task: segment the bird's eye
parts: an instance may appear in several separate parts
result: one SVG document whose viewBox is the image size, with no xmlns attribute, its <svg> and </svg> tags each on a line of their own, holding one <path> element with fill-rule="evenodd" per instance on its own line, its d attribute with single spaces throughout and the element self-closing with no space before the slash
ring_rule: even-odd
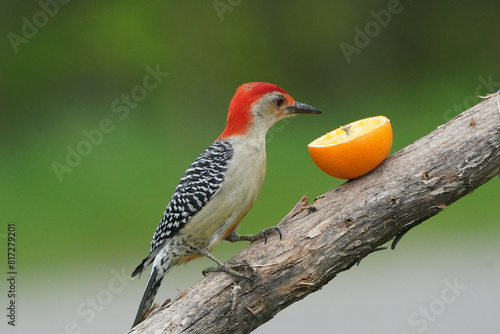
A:
<svg viewBox="0 0 500 334">
<path fill-rule="evenodd" d="M 274 102 L 277 107 L 281 107 L 285 101 L 283 96 L 279 96 L 274 99 Z"/>
</svg>

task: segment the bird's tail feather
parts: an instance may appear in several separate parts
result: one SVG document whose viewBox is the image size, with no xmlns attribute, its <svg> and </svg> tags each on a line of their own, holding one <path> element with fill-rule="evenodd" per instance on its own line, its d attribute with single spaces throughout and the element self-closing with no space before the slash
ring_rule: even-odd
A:
<svg viewBox="0 0 500 334">
<path fill-rule="evenodd" d="M 138 265 L 134 271 L 131 276 L 133 278 L 137 275 L 142 273 L 149 263 L 146 262 L 150 259 L 148 258 L 150 257 L 146 258 Z"/>
<path fill-rule="evenodd" d="M 148 280 L 146 288 L 142 299 L 138 309 L 137 314 L 132 327 L 134 327 L 142 321 L 146 314 L 150 309 L 161 283 L 164 276 L 158 277 L 158 269 L 155 267 L 153 267 L 151 274 Z"/>
</svg>

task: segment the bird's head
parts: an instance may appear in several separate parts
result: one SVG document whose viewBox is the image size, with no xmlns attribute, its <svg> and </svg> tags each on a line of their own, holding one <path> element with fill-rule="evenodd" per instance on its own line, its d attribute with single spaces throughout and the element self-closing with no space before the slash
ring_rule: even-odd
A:
<svg viewBox="0 0 500 334">
<path fill-rule="evenodd" d="M 251 130 L 266 133 L 268 129 L 278 121 L 287 117 L 299 114 L 321 114 L 321 111 L 303 103 L 297 102 L 285 91 L 281 88 L 273 84 L 261 82 L 254 82 L 241 85 L 237 90 L 230 104 L 226 128 L 219 138 L 222 139 L 236 135 L 243 135 L 250 132 Z"/>
</svg>

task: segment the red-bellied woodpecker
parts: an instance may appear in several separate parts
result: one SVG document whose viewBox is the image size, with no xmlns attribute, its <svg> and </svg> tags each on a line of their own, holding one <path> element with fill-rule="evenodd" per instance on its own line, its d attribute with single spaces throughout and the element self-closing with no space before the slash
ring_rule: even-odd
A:
<svg viewBox="0 0 500 334">
<path fill-rule="evenodd" d="M 265 140 L 268 129 L 279 120 L 297 114 L 321 114 L 321 111 L 302 103 L 294 101 L 284 90 L 273 84 L 259 82 L 243 84 L 237 90 L 230 104 L 226 128 L 216 141 L 201 154 L 186 171 L 179 183 L 154 234 L 151 244 L 150 253 L 134 271 L 132 277 L 142 272 L 152 262 L 152 269 L 134 324 L 140 323 L 150 308 L 163 278 L 172 266 L 205 256 L 217 263 L 216 270 L 222 270 L 238 276 L 246 277 L 217 259 L 210 252 L 224 239 L 232 242 L 242 240 L 255 241 L 273 230 L 267 229 L 255 235 L 243 236 L 236 234 L 235 229 L 252 207 L 260 191 L 266 171 L 266 161 Z"/>
</svg>

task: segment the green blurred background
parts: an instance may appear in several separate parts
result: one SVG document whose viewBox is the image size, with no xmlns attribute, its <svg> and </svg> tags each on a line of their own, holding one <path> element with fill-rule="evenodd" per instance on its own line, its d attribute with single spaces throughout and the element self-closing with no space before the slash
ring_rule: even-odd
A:
<svg viewBox="0 0 500 334">
<path fill-rule="evenodd" d="M 153 3 L 122 1 L 57 3 L 53 0 L 37 2 L 1 2 L 0 27 L 2 32 L 0 86 L 0 208 L 2 224 L 1 237 L 5 237 L 8 223 L 16 223 L 19 282 L 19 327 L 4 327 L 11 333 L 69 333 L 73 322 L 81 333 L 122 333 L 130 326 L 146 280 L 126 281 L 119 292 L 104 293 L 117 271 L 129 274 L 148 252 L 150 238 L 183 171 L 223 130 L 229 101 L 240 83 L 265 80 L 281 86 L 297 100 L 325 111 L 321 118 L 301 116 L 278 124 L 268 133 L 268 174 L 260 198 L 238 231 L 248 234 L 277 223 L 304 194 L 311 199 L 344 182 L 325 175 L 309 159 L 306 145 L 315 138 L 339 126 L 358 119 L 381 114 L 390 117 L 394 132 L 394 153 L 481 100 L 477 96 L 500 90 L 500 45 L 498 37 L 500 5 L 499 1 L 405 1 L 337 2 L 315 1 L 172 1 Z M 468 277 L 466 273 L 492 277 L 500 272 L 500 265 L 492 254 L 498 254 L 499 211 L 498 206 L 500 180 L 496 178 L 407 235 L 396 252 L 378 253 L 347 274 L 353 290 L 343 290 L 342 281 L 334 283 L 342 290 L 325 297 L 340 304 L 323 305 L 338 317 L 336 324 L 344 333 L 377 332 L 392 333 L 417 332 L 407 317 L 439 293 L 443 277 L 453 279 L 456 275 L 470 280 L 469 286 L 483 287 L 485 282 Z M 387 308 L 373 305 L 381 298 L 368 301 L 358 294 L 356 312 L 372 314 L 374 306 L 381 314 L 355 330 L 343 313 L 341 293 L 353 296 L 379 278 L 379 288 L 398 283 L 403 292 L 414 288 L 407 280 L 429 280 L 436 290 L 417 303 L 409 296 L 394 304 L 402 292 L 389 299 Z M 462 299 L 463 312 L 452 317 L 463 321 L 465 313 L 494 329 L 500 305 L 470 287 L 471 300 Z M 201 277 L 199 269 L 211 264 L 201 260 L 173 271 L 171 281 L 162 293 L 171 298 Z M 260 333 L 282 332 L 303 332 L 291 312 L 288 320 L 277 318 L 259 329 Z M 66 164 L 68 150 L 79 148 L 88 152 L 73 169 L 57 177 L 53 162 Z M 454 303 L 438 320 L 429 322 L 426 332 L 459 332 L 464 326 L 445 319 Z M 91 132 L 107 119 L 113 127 L 90 147 L 84 147 L 85 131 Z M 168 72 L 152 90 L 142 89 L 148 68 Z M 226 259 L 246 245 L 220 245 L 215 254 Z M 486 302 L 495 313 L 475 317 L 470 311 Z M 331 319 L 311 318 L 320 333 Z M 140 96 L 127 106 L 122 94 Z M 342 49 L 348 44 L 357 51 L 346 56 Z M 467 266 L 484 262 L 483 272 Z M 415 296 L 430 292 L 425 285 Z M 404 274 L 402 282 L 387 283 Z M 97 298 L 97 308 L 87 298 Z M 93 318 L 86 308 L 96 310 Z M 367 29 L 368 36 L 358 36 Z"/>
</svg>

